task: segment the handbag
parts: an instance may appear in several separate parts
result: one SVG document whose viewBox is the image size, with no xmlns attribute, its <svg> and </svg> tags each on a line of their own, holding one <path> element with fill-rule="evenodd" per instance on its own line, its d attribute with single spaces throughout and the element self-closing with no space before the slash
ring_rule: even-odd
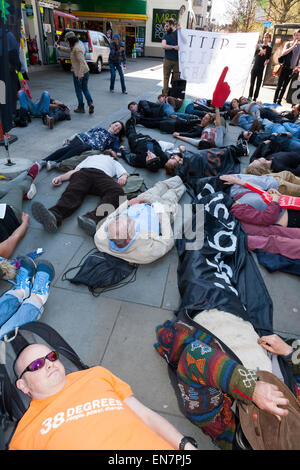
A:
<svg viewBox="0 0 300 470">
<path fill-rule="evenodd" d="M 272 75 L 278 77 L 280 76 L 283 68 L 283 64 L 277 64 L 273 69 Z"/>
</svg>

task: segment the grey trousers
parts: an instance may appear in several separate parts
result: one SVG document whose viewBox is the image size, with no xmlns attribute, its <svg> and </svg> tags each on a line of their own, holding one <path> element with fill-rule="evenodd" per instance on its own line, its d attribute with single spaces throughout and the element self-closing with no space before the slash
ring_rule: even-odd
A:
<svg viewBox="0 0 300 470">
<path fill-rule="evenodd" d="M 28 175 L 26 170 L 19 175 L 11 181 L 5 182 L 0 184 L 0 203 L 4 203 L 12 207 L 14 211 L 16 216 L 20 223 L 22 213 L 23 197 L 28 191 L 32 183 L 32 177 Z"/>
</svg>

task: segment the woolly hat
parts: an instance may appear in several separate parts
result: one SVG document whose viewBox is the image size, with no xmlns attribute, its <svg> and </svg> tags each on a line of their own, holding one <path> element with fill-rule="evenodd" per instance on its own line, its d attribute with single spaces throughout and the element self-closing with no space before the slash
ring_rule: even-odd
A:
<svg viewBox="0 0 300 470">
<path fill-rule="evenodd" d="M 72 31 L 68 31 L 65 35 L 65 39 L 68 39 L 72 37 L 76 37 L 75 33 Z"/>
</svg>

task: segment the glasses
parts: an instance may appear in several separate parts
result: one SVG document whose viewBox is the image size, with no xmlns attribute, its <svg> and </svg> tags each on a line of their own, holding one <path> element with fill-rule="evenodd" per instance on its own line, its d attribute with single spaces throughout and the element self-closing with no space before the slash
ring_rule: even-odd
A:
<svg viewBox="0 0 300 470">
<path fill-rule="evenodd" d="M 44 367 L 46 359 L 51 362 L 56 362 L 54 361 L 58 360 L 59 355 L 57 351 L 52 351 L 49 353 L 44 357 L 39 358 L 31 362 L 21 374 L 19 377 L 20 380 L 22 376 L 23 376 L 25 372 L 33 372 L 39 370 Z"/>
</svg>

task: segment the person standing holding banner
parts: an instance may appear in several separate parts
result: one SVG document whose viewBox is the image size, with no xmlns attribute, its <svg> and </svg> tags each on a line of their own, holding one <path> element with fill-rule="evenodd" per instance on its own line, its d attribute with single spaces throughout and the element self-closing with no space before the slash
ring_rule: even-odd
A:
<svg viewBox="0 0 300 470">
<path fill-rule="evenodd" d="M 272 51 L 272 48 L 268 45 L 271 41 L 271 33 L 265 33 L 263 40 L 263 44 L 259 45 L 256 50 L 255 55 L 254 64 L 251 73 L 251 80 L 249 92 L 249 99 L 256 101 L 258 97 L 262 81 L 263 75 L 264 70 L 270 59 Z M 253 96 L 255 82 L 256 82 L 256 86 L 255 91 Z"/>
<path fill-rule="evenodd" d="M 178 52 L 179 48 L 178 44 L 177 31 L 175 27 L 175 21 L 171 18 L 166 21 L 166 32 L 163 37 L 162 42 L 162 47 L 165 52 L 165 56 L 163 62 L 163 87 L 162 94 L 168 95 L 169 85 L 169 81 L 172 72 L 173 74 L 173 78 L 180 78 L 180 74 L 178 60 Z"/>
</svg>

